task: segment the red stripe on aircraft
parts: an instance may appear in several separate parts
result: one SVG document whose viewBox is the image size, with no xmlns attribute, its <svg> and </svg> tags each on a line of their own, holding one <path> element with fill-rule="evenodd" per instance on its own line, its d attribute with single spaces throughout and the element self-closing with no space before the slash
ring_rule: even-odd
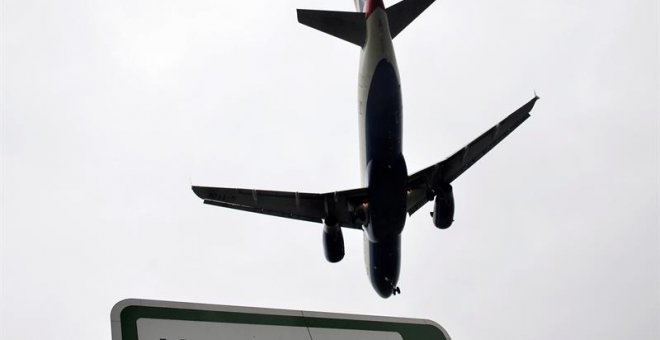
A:
<svg viewBox="0 0 660 340">
<path fill-rule="evenodd" d="M 367 19 L 377 8 L 379 8 L 385 9 L 385 8 L 382 0 L 367 0 L 366 6 L 365 10 Z"/>
</svg>

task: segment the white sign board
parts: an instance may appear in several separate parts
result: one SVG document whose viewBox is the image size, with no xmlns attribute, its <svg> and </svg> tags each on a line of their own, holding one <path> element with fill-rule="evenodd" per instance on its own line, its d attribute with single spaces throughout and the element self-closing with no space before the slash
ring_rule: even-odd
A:
<svg viewBox="0 0 660 340">
<path fill-rule="evenodd" d="M 113 308 L 111 314 L 112 340 L 450 340 L 449 336 L 441 326 L 429 320 L 355 315 L 229 306 L 132 299 L 119 301 Z"/>
</svg>

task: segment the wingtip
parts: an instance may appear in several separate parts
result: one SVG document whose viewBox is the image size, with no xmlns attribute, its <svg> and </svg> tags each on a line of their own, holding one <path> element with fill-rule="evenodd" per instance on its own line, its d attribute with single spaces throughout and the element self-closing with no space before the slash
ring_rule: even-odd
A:
<svg viewBox="0 0 660 340">
<path fill-rule="evenodd" d="M 536 92 L 536 90 L 534 90 L 534 97 L 523 107 L 527 107 L 527 114 L 530 115 L 531 115 L 531 111 L 535 105 L 536 103 L 540 98 Z"/>
<path fill-rule="evenodd" d="M 204 199 L 202 192 L 200 191 L 201 187 L 193 185 L 191 185 L 191 189 L 195 195 L 202 199 Z"/>
<path fill-rule="evenodd" d="M 303 24 L 304 24 L 303 20 L 302 19 L 302 15 L 304 11 L 307 11 L 304 9 L 296 9 L 296 14 L 298 23 Z"/>
</svg>

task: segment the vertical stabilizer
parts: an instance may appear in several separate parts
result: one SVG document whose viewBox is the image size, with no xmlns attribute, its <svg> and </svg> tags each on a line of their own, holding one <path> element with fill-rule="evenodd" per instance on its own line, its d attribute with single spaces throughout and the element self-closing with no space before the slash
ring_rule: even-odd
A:
<svg viewBox="0 0 660 340">
<path fill-rule="evenodd" d="M 356 9 L 357 12 L 364 12 L 364 9 L 366 0 L 354 0 L 354 2 Z"/>
</svg>

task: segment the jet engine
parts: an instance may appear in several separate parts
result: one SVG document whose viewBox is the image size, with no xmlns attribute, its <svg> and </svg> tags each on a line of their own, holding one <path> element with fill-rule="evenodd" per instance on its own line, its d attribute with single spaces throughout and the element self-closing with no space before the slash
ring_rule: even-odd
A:
<svg viewBox="0 0 660 340">
<path fill-rule="evenodd" d="M 328 262 L 335 263 L 341 261 L 345 255 L 344 244 L 343 236 L 341 228 L 333 218 L 327 218 L 324 222 L 323 236 L 323 240 L 324 252 L 326 258 Z"/>
<path fill-rule="evenodd" d="M 451 185 L 447 184 L 447 185 L 441 187 L 436 193 L 435 201 L 434 206 L 434 211 L 431 213 L 433 220 L 434 225 L 438 228 L 443 229 L 450 227 L 453 222 L 454 210 L 454 205 L 453 190 Z"/>
</svg>

